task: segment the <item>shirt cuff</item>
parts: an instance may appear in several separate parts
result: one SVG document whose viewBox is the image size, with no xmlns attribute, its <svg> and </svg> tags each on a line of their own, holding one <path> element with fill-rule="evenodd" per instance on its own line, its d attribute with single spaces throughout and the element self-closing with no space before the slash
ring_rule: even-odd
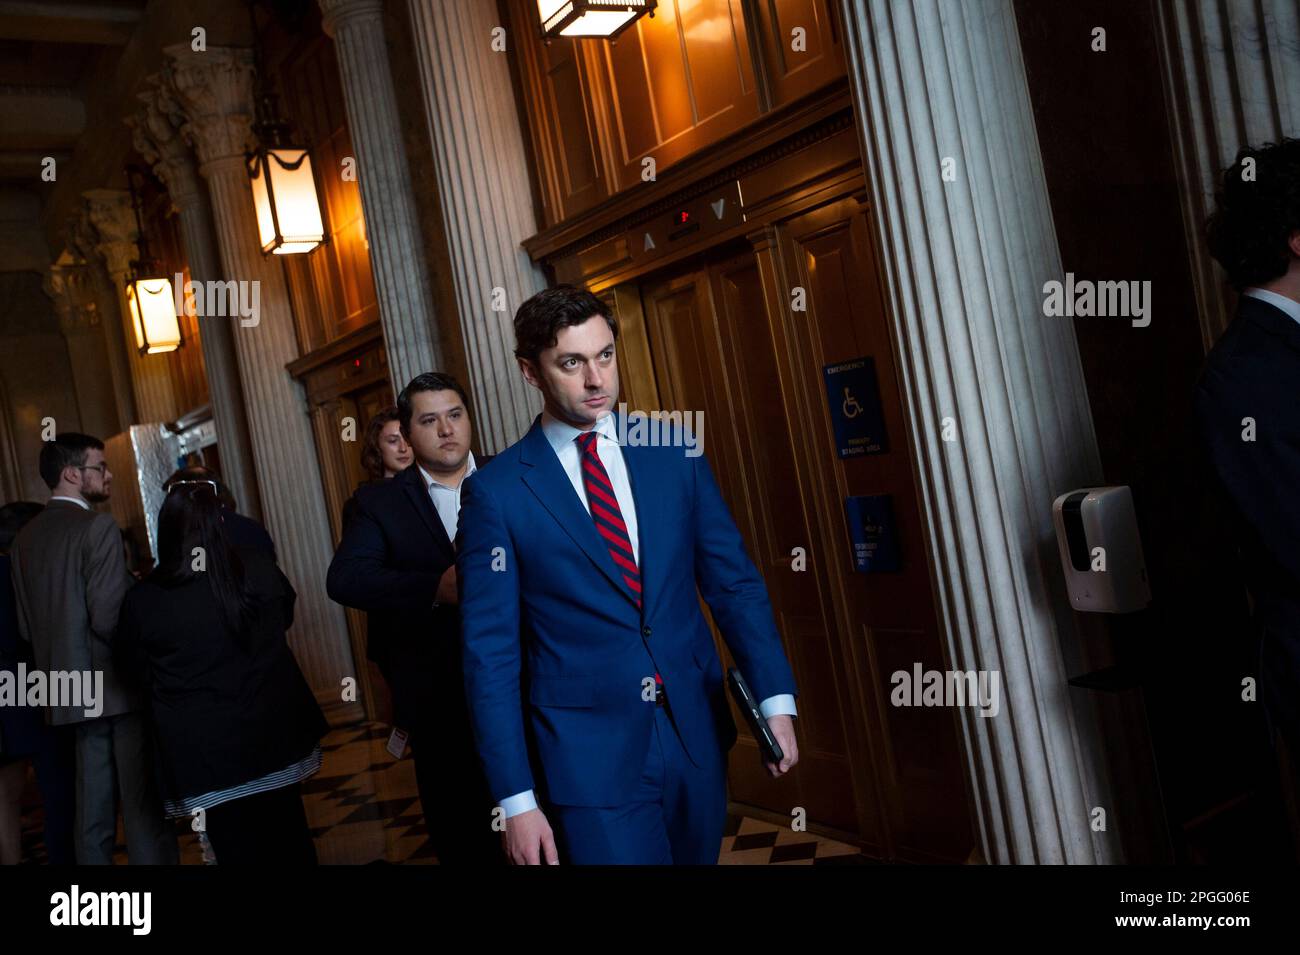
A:
<svg viewBox="0 0 1300 955">
<path fill-rule="evenodd" d="M 533 789 L 510 796 L 500 801 L 500 805 L 504 812 L 506 819 L 527 811 L 536 810 L 538 806 Z"/>
<path fill-rule="evenodd" d="M 796 718 L 795 697 L 791 694 L 779 694 L 768 698 L 760 703 L 760 711 L 766 720 L 776 715 L 787 715 Z"/>
</svg>

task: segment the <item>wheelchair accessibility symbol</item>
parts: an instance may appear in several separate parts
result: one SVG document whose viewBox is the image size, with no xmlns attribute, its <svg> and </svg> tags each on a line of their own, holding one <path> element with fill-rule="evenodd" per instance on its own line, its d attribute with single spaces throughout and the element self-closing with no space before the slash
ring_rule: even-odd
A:
<svg viewBox="0 0 1300 955">
<path fill-rule="evenodd" d="M 865 411 L 856 398 L 851 395 L 850 390 L 847 386 L 844 389 L 844 400 L 842 406 L 842 412 L 845 418 L 854 418 Z"/>
</svg>

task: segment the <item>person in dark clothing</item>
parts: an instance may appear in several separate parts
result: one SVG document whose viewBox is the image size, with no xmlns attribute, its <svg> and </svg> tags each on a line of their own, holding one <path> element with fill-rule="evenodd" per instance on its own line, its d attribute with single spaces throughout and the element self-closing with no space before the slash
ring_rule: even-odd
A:
<svg viewBox="0 0 1300 955">
<path fill-rule="evenodd" d="M 1243 149 L 1221 178 L 1215 211 L 1208 224 L 1208 244 L 1239 296 L 1236 318 L 1209 354 L 1194 399 L 1200 434 L 1215 480 L 1233 515 L 1253 603 L 1253 618 L 1260 644 L 1258 671 L 1260 696 L 1284 778 L 1297 854 L 1300 859 L 1300 810 L 1295 803 L 1300 789 L 1300 499 L 1295 490 L 1300 487 L 1300 139 L 1287 139 L 1275 145 Z"/>
<path fill-rule="evenodd" d="M 368 423 L 362 444 L 360 462 L 368 477 L 359 487 L 390 479 L 411 465 L 415 457 L 401 430 L 401 424 L 397 406 L 388 406 L 374 415 Z M 355 494 L 345 502 L 342 511 L 344 529 L 355 511 Z"/>
<path fill-rule="evenodd" d="M 269 552 L 272 560 L 279 562 L 273 540 L 263 525 L 253 519 L 238 513 L 237 503 L 232 493 L 214 469 L 201 465 L 196 465 L 179 469 L 167 478 L 163 485 L 164 492 L 169 492 L 173 486 L 183 482 L 208 482 L 217 489 L 218 499 L 223 509 L 222 515 L 226 525 L 227 536 L 233 545 L 238 548 L 263 550 Z"/>
<path fill-rule="evenodd" d="M 292 623 L 295 591 L 264 548 L 236 548 L 228 537 L 229 513 L 220 505 L 217 489 L 207 480 L 175 483 L 161 508 L 158 533 L 159 566 L 126 594 L 122 607 L 116 644 L 124 670 L 137 675 L 147 695 L 158 752 L 159 782 L 169 817 L 199 815 L 219 864 L 270 863 L 315 863 L 316 856 L 302 803 L 300 782 L 320 769 L 320 740 L 329 727 L 287 644 L 285 634 Z"/>
<path fill-rule="evenodd" d="M 395 724 L 409 733 L 419 794 L 430 837 L 441 864 L 504 864 L 499 833 L 493 829 L 493 807 L 472 738 L 463 686 L 454 548 L 461 486 L 478 465 L 470 448 L 472 429 L 465 392 L 451 376 L 430 373 L 418 376 L 399 395 L 401 429 L 415 456 L 415 463 L 390 479 L 359 487 L 345 532 L 328 572 L 327 587 L 332 600 L 369 613 L 368 655 L 378 664 L 392 692 Z"/>
<path fill-rule="evenodd" d="M 43 835 L 49 864 L 58 865 L 75 863 L 73 832 L 75 816 L 75 740 L 66 728 L 48 726 L 41 709 L 27 706 L 0 706 L 0 864 L 17 864 L 21 859 L 21 799 L 28 762 L 35 768 L 42 801 L 44 818 Z M 16 676 L 20 664 L 35 670 L 35 661 L 29 644 L 20 639 L 8 551 L 19 530 L 42 509 L 41 503 L 12 502 L 0 508 L 0 670 Z"/>
</svg>

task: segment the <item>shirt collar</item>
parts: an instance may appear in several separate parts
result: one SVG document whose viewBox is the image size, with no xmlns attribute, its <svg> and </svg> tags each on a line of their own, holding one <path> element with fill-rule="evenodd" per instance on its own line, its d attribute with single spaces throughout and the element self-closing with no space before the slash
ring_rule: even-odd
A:
<svg viewBox="0 0 1300 955">
<path fill-rule="evenodd" d="M 563 421 L 556 418 L 544 409 L 541 415 L 542 430 L 549 443 L 558 454 L 561 448 L 573 443 L 576 437 L 584 432 Z M 609 412 L 597 419 L 594 428 L 598 433 L 609 438 L 617 443 L 618 439 L 613 413 Z"/>
<path fill-rule="evenodd" d="M 91 510 L 90 505 L 82 499 L 63 496 L 51 496 L 49 500 L 52 501 L 67 501 L 78 505 L 86 510 Z"/>
<path fill-rule="evenodd" d="M 455 489 L 436 480 L 421 466 L 417 462 L 417 467 L 422 477 L 427 490 L 434 486 L 455 490 Z M 462 484 L 471 475 L 476 471 L 476 465 L 472 451 L 470 451 L 467 458 L 468 462 L 466 470 L 461 480 Z"/>
<path fill-rule="evenodd" d="M 1300 324 L 1300 302 L 1266 289 L 1251 287 L 1244 290 L 1242 294 L 1265 302 L 1274 306 L 1281 310 L 1296 322 Z"/>
</svg>

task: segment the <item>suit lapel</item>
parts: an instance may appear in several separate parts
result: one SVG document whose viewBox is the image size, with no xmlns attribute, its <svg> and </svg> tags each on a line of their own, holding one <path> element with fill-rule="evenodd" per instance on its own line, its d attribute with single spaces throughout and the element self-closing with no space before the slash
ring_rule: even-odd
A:
<svg viewBox="0 0 1300 955">
<path fill-rule="evenodd" d="M 574 487 L 544 433 L 538 416 L 522 441 L 520 461 L 529 468 L 523 472 L 522 479 L 567 535 L 581 548 L 615 588 L 635 606 L 636 597 L 624 581 L 590 515 L 576 496 Z"/>
<path fill-rule="evenodd" d="M 392 479 L 401 482 L 405 494 L 434 539 L 438 547 L 446 554 L 454 556 L 454 548 L 447 535 L 446 530 L 432 502 L 417 463 L 413 464 Z"/>
</svg>

